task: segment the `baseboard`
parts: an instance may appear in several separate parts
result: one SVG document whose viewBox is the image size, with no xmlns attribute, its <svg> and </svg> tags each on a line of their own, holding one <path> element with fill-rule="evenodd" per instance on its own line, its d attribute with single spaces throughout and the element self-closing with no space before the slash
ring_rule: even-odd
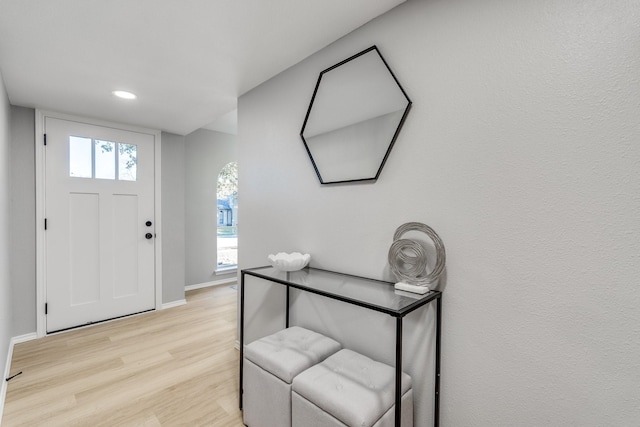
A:
<svg viewBox="0 0 640 427">
<path fill-rule="evenodd" d="M 12 338 L 11 342 L 15 345 L 16 344 L 25 342 L 33 340 L 37 338 L 37 332 L 32 332 L 34 333 L 30 333 L 18 336 Z"/>
<path fill-rule="evenodd" d="M 1 380 L 2 383 L 0 387 L 0 424 L 1 424 L 8 383 L 6 380 L 10 375 L 12 373 L 10 372 L 13 349 L 16 344 L 32 340 L 37 338 L 37 334 L 35 332 L 11 338 L 8 349 L 6 363 L 3 376 Z"/>
<path fill-rule="evenodd" d="M 8 383 L 6 380 L 10 375 L 10 371 L 11 361 L 13 350 L 13 340 L 11 340 L 9 345 L 7 357 L 6 364 L 1 380 L 2 384 L 0 386 L 0 426 L 2 423 L 2 419 L 5 400 Z"/>
<path fill-rule="evenodd" d="M 203 288 L 221 285 L 230 283 L 234 283 L 237 282 L 237 277 L 232 277 L 234 278 L 219 279 L 221 280 L 212 281 L 198 284 L 189 285 L 185 286 L 185 291 L 189 291 Z"/>
<path fill-rule="evenodd" d="M 163 303 L 161 309 L 162 310 L 175 307 L 176 307 L 187 304 L 186 303 L 186 299 L 180 299 L 182 300 L 178 300 L 167 303 Z"/>
</svg>

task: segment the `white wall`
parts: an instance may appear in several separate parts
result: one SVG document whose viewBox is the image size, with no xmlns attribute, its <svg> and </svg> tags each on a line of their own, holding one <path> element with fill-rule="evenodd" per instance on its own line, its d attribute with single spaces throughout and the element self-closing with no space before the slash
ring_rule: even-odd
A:
<svg viewBox="0 0 640 427">
<path fill-rule="evenodd" d="M 385 259 L 395 228 L 408 220 L 430 224 L 442 237 L 447 249 L 447 272 L 444 296 L 441 424 L 447 426 L 569 426 L 636 425 L 640 415 L 640 364 L 640 289 L 640 220 L 640 143 L 640 84 L 640 6 L 639 2 L 562 1 L 442 1 L 410 0 L 239 98 L 240 236 L 240 268 L 264 265 L 269 252 L 298 250 L 312 253 L 312 266 L 391 280 Z M 373 44 L 377 45 L 414 103 L 404 127 L 377 184 L 320 186 L 298 135 L 319 71 Z M 393 324 L 338 305 L 307 298 L 297 301 L 297 321 L 337 335 L 359 350 L 369 346 L 378 359 L 389 360 L 390 348 L 380 348 Z M 409 349 L 405 350 L 417 390 L 416 426 L 431 424 L 431 330 L 425 339 L 406 329 Z M 259 336 L 279 323 L 277 297 L 266 297 L 253 284 L 247 293 L 249 339 Z M 429 311 L 409 320 L 411 326 L 431 318 Z M 359 337 L 352 329 L 369 328 Z M 324 314 L 321 323 L 312 319 Z M 263 314 L 254 314 L 259 304 Z"/>
<path fill-rule="evenodd" d="M 0 370 L 3 374 L 0 386 L 0 417 L 1 419 L 6 383 L 4 377 L 10 340 L 12 336 L 13 314 L 12 296 L 10 278 L 10 267 L 11 237 L 9 220 L 10 216 L 10 117 L 10 106 L 1 73 L 0 75 Z"/>
<path fill-rule="evenodd" d="M 236 275 L 216 275 L 217 251 L 217 222 L 217 206 L 216 191 L 218 175 L 223 167 L 230 162 L 237 161 L 236 136 L 229 134 L 202 129 L 185 136 L 185 205 L 186 209 L 185 218 L 186 246 L 185 250 L 186 262 L 186 285 L 192 285 L 229 278 Z"/>
</svg>

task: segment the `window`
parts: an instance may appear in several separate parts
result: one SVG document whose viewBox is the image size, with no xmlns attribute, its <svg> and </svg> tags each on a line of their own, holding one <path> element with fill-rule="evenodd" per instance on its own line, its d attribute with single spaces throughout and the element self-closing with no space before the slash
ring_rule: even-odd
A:
<svg viewBox="0 0 640 427">
<path fill-rule="evenodd" d="M 77 178 L 89 178 L 128 181 L 137 181 L 137 145 L 100 140 L 84 137 L 70 136 L 69 141 L 69 176 Z"/>
<path fill-rule="evenodd" d="M 92 142 L 91 138 L 76 137 L 71 136 L 69 141 L 70 161 L 70 177 L 92 178 Z"/>
<path fill-rule="evenodd" d="M 132 144 L 119 143 L 118 158 L 118 179 L 128 181 L 136 181 L 137 177 L 137 146 Z"/>
<path fill-rule="evenodd" d="M 236 162 L 232 162 L 223 167 L 218 176 L 217 185 L 217 271 L 236 268 L 237 266 L 237 231 L 238 227 L 237 220 L 237 212 L 238 208 L 237 199 L 238 171 Z"/>
<path fill-rule="evenodd" d="M 115 173 L 116 166 L 115 161 L 115 142 L 95 140 L 94 145 L 95 169 L 95 178 L 100 179 L 108 179 L 115 180 Z"/>
</svg>

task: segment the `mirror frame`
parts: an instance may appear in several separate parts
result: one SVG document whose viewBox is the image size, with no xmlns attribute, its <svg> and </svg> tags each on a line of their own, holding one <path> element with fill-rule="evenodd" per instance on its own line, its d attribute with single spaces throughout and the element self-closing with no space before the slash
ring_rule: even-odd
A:
<svg viewBox="0 0 640 427">
<path fill-rule="evenodd" d="M 394 74 L 386 61 L 378 49 L 376 44 L 326 69 L 320 72 L 304 121 L 300 132 L 300 136 L 316 173 L 321 184 L 335 184 L 374 181 L 378 179 L 401 129 L 412 106 L 412 102 Z M 407 101 L 406 107 L 394 133 L 375 176 L 336 181 L 325 182 L 323 179 L 319 169 L 304 136 L 304 132 L 316 98 L 323 76 L 327 73 L 372 51 L 375 51 Z"/>
</svg>

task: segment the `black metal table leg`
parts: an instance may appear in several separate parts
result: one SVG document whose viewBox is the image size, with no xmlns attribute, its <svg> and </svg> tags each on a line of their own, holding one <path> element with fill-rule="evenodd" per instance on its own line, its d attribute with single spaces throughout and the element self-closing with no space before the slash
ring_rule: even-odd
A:
<svg viewBox="0 0 640 427">
<path fill-rule="evenodd" d="M 440 381 L 441 345 L 441 337 L 442 297 L 441 295 L 437 298 L 436 305 L 436 343 L 435 378 L 435 386 L 434 419 L 434 427 L 439 427 L 440 392 Z"/>
<path fill-rule="evenodd" d="M 242 410 L 243 408 L 243 363 L 244 341 L 244 311 L 245 281 L 245 273 L 241 272 L 240 300 L 240 319 L 239 350 L 239 393 L 239 409 Z"/>
<path fill-rule="evenodd" d="M 401 427 L 401 414 L 402 404 L 401 400 L 402 394 L 402 327 L 403 317 L 396 317 L 396 357 L 395 370 L 396 368 L 395 377 L 395 427 Z"/>
<path fill-rule="evenodd" d="M 290 300 L 290 287 L 288 286 L 286 286 L 286 317 L 285 328 L 289 328 L 289 324 L 290 306 L 289 308 Z"/>
</svg>

